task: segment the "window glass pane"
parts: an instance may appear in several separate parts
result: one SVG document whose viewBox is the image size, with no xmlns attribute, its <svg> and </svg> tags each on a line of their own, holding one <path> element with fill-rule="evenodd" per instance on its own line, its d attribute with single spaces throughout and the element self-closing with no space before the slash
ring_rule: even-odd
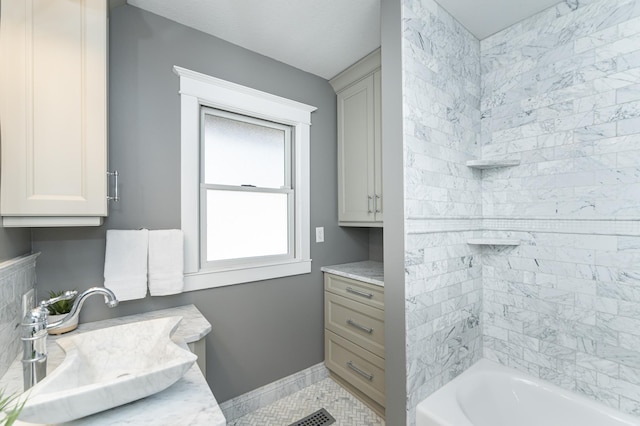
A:
<svg viewBox="0 0 640 426">
<path fill-rule="evenodd" d="M 207 261 L 288 254 L 288 229 L 287 194 L 232 191 L 207 190 Z"/>
<path fill-rule="evenodd" d="M 206 184 L 233 185 L 251 185 L 259 187 L 280 188 L 285 185 L 285 131 L 283 130 L 204 113 L 204 178 Z"/>
</svg>

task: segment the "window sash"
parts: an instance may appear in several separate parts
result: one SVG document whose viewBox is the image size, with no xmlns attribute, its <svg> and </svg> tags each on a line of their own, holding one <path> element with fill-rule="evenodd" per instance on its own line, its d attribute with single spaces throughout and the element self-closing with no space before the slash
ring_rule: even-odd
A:
<svg viewBox="0 0 640 426">
<path fill-rule="evenodd" d="M 295 259 L 295 194 L 293 190 L 289 189 L 276 189 L 245 187 L 232 187 L 220 185 L 201 184 L 200 199 L 200 215 L 201 219 L 200 230 L 200 269 L 212 271 L 238 269 L 253 265 L 267 265 Z M 207 190 L 232 190 L 236 192 L 259 193 L 287 194 L 287 253 L 280 255 L 272 255 L 248 257 L 219 260 L 208 260 L 207 245 L 207 237 L 208 233 L 207 224 Z"/>
<path fill-rule="evenodd" d="M 200 269 L 204 271 L 220 271 L 231 270 L 275 264 L 294 260 L 296 256 L 296 226 L 295 193 L 292 183 L 292 177 L 295 172 L 293 168 L 293 145 L 292 130 L 290 126 L 233 113 L 204 106 L 201 106 L 200 121 L 201 125 L 200 138 L 200 195 L 199 199 L 200 209 Z M 208 261 L 207 226 L 207 193 L 210 190 L 259 193 L 287 194 L 287 253 L 280 255 L 270 255 Z M 285 185 L 280 188 L 270 188 L 254 186 L 242 186 L 205 183 L 205 157 L 204 153 L 205 145 L 204 117 L 206 113 L 262 126 L 283 130 L 285 138 L 284 145 L 284 177 Z"/>
<path fill-rule="evenodd" d="M 284 183 L 283 188 L 292 188 L 292 177 L 295 172 L 293 165 L 293 154 L 294 156 L 293 147 L 294 143 L 292 135 L 292 127 L 287 125 L 257 118 L 222 110 L 203 105 L 201 106 L 200 127 L 200 183 L 206 183 L 205 174 L 205 157 L 204 152 L 205 148 L 204 139 L 205 131 L 204 126 L 205 124 L 204 115 L 211 115 L 265 127 L 281 130 L 284 132 Z M 229 187 L 235 185 L 225 185 Z M 246 183 L 251 185 L 251 182 Z"/>
</svg>

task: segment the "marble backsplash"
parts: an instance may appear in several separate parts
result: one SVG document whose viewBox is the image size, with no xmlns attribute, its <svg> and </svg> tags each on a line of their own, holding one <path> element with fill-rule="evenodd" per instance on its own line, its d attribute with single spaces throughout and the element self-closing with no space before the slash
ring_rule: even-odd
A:
<svg viewBox="0 0 640 426">
<path fill-rule="evenodd" d="M 18 355 L 21 349 L 20 338 L 20 325 L 22 318 L 22 295 L 30 289 L 34 288 L 36 279 L 35 264 L 39 253 L 16 258 L 0 263 L 0 349 L 0 377 L 4 375 L 10 365 Z"/>
</svg>

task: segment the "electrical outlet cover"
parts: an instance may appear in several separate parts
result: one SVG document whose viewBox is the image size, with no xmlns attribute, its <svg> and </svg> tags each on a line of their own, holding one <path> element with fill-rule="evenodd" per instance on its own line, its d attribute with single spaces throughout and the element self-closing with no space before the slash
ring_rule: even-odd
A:
<svg viewBox="0 0 640 426">
<path fill-rule="evenodd" d="M 35 289 L 30 289 L 30 290 L 23 294 L 22 300 L 22 304 L 23 318 L 34 306 L 35 308 Z"/>
</svg>

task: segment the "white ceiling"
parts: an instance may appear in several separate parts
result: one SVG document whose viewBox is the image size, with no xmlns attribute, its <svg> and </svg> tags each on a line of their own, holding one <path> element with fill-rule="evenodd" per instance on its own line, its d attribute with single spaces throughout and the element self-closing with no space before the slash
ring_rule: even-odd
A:
<svg viewBox="0 0 640 426">
<path fill-rule="evenodd" d="M 163 0 L 126 0 L 130 4 L 210 34 L 253 51 L 322 77 L 329 79 L 380 46 L 380 0 Z"/>
<path fill-rule="evenodd" d="M 555 5 L 561 2 L 561 0 L 436 0 L 443 7 L 480 40 L 485 38 L 547 8 Z"/>
<path fill-rule="evenodd" d="M 380 46 L 380 0 L 146 0 L 127 0 L 127 3 L 191 27 L 329 80 L 344 69 Z M 556 4 L 560 0 L 436 0 L 478 38 L 482 39 L 523 19 Z"/>
</svg>

